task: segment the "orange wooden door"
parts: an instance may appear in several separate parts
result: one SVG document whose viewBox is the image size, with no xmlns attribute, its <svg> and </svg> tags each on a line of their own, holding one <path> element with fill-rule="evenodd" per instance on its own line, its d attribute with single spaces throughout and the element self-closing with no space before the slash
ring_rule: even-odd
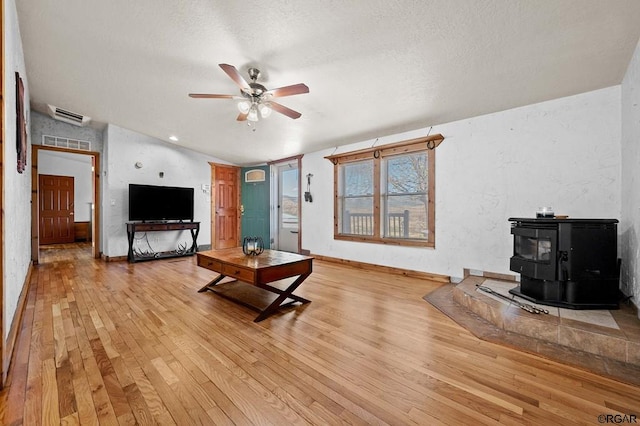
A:
<svg viewBox="0 0 640 426">
<path fill-rule="evenodd" d="M 212 225 L 212 240 L 213 248 L 218 249 L 236 247 L 240 245 L 239 236 L 239 168 L 216 165 L 212 166 L 213 172 L 213 185 L 212 210 L 213 214 Z"/>
<path fill-rule="evenodd" d="M 39 234 L 40 244 L 70 243 L 74 241 L 74 178 L 65 176 L 43 175 L 39 175 L 39 185 L 38 189 L 39 199 Z"/>
</svg>

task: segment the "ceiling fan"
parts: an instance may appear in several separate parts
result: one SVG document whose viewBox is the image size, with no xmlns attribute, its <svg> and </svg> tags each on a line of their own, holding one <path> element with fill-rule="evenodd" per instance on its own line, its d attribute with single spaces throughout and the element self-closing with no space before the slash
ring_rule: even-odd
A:
<svg viewBox="0 0 640 426">
<path fill-rule="evenodd" d="M 215 94 L 204 94 L 190 93 L 189 96 L 193 98 L 228 99 L 239 99 L 238 108 L 240 112 L 236 121 L 244 121 L 257 122 L 260 117 L 265 118 L 269 116 L 273 110 L 293 119 L 299 118 L 302 114 L 272 100 L 275 98 L 295 95 L 309 92 L 309 88 L 305 84 L 301 83 L 270 90 L 261 84 L 256 82 L 260 75 L 259 69 L 253 67 L 248 69 L 248 74 L 251 81 L 249 84 L 234 66 L 227 64 L 218 64 L 222 69 L 240 88 L 240 96 L 235 95 Z"/>
</svg>

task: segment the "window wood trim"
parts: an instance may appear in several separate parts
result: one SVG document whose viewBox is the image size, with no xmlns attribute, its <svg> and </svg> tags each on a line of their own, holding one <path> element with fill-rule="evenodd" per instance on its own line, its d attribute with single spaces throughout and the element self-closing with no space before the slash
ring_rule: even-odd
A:
<svg viewBox="0 0 640 426">
<path fill-rule="evenodd" d="M 445 139 L 440 133 L 430 136 L 400 142 L 327 156 L 325 158 L 331 161 L 334 165 L 334 239 L 337 240 L 408 246 L 435 247 L 435 148 Z M 381 236 L 381 219 L 380 215 L 381 209 L 381 161 L 384 157 L 423 151 L 428 151 L 427 160 L 429 175 L 427 190 L 428 196 L 427 212 L 428 218 L 427 236 L 426 240 L 385 237 Z M 347 163 L 360 161 L 373 159 L 374 199 L 373 211 L 374 235 L 353 235 L 340 233 L 339 188 L 339 165 Z"/>
</svg>

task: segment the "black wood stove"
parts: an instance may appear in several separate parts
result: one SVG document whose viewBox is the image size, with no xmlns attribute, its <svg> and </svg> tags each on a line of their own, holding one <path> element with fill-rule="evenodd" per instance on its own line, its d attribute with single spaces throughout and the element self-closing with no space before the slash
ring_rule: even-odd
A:
<svg viewBox="0 0 640 426">
<path fill-rule="evenodd" d="M 510 270 L 521 274 L 520 285 L 509 292 L 533 302 L 552 306 L 575 309 L 617 309 L 620 297 L 619 284 L 619 261 L 617 257 L 617 219 L 567 219 L 545 218 L 509 218 L 513 240 L 513 255 L 510 261 Z"/>
</svg>

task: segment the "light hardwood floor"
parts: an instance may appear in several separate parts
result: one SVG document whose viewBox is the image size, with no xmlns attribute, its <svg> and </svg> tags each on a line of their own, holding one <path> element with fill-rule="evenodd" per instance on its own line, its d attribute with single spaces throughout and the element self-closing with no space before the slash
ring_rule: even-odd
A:
<svg viewBox="0 0 640 426">
<path fill-rule="evenodd" d="M 85 246 L 66 247 L 73 260 L 66 261 L 62 251 L 46 250 L 44 263 L 35 269 L 8 386 L 1 394 L 3 425 L 97 424 L 276 424 L 392 424 L 598 424 L 599 414 L 640 414 L 640 389 L 549 360 L 479 340 L 421 298 L 439 284 L 385 273 L 369 272 L 327 262 L 314 262 L 314 272 L 296 292 L 313 303 L 277 315 L 257 324 L 252 322 L 257 313 L 211 293 L 196 293 L 201 286 L 213 278 L 213 274 L 195 265 L 195 257 L 130 264 L 123 262 L 106 263 L 91 259 Z"/>
</svg>

